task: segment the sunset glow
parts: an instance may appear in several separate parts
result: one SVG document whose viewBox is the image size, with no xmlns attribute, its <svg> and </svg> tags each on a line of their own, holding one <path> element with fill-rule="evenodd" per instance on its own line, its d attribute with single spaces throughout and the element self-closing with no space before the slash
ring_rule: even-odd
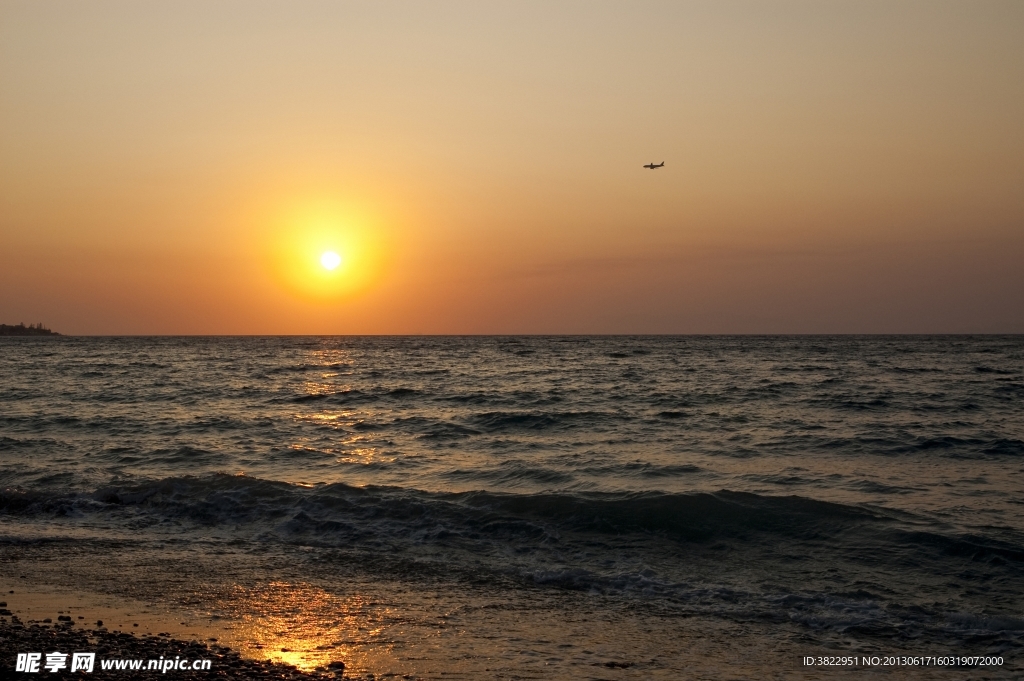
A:
<svg viewBox="0 0 1024 681">
<path fill-rule="evenodd" d="M 778 12 L 762 2 L 622 3 L 410 3 L 402 13 L 374 3 L 203 4 L 187 0 L 160 8 L 109 3 L 6 3 L 0 11 L 0 81 L 6 105 L 0 109 L 0 303 L 6 323 L 39 319 L 66 333 L 768 333 L 1024 331 L 1024 199 L 1023 3 L 1002 1 L 914 3 L 797 2 Z M 656 173 L 641 167 L 652 160 L 667 162 Z"/>
<path fill-rule="evenodd" d="M 304 305 L 331 306 L 353 302 L 373 290 L 386 274 L 388 226 L 377 213 L 352 201 L 316 198 L 283 200 L 276 205 L 256 207 L 252 219 L 256 225 L 255 232 L 262 244 L 264 262 L 274 288 L 296 304 Z"/>
</svg>

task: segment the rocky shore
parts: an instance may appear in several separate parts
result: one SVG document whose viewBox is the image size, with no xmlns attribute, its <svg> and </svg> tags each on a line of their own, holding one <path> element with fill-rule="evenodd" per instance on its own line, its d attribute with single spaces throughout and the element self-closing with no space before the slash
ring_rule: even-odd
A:
<svg viewBox="0 0 1024 681">
<path fill-rule="evenodd" d="M 252 679 L 288 681 L 342 679 L 345 666 L 340 662 L 331 663 L 328 668 L 307 672 L 281 663 L 243 659 L 238 652 L 212 642 L 175 640 L 166 634 L 143 636 L 107 630 L 100 621 L 83 626 L 83 622 L 68 616 L 61 616 L 55 621 L 23 622 L 9 611 L 0 608 L 0 676 L 7 678 L 14 675 L 18 653 L 42 653 L 38 670 L 44 674 L 47 654 L 57 652 L 67 654 L 66 665 L 60 672 L 70 674 L 71 654 L 76 652 L 95 653 L 93 672 L 84 678 L 130 681 L 153 678 L 157 674 L 180 681 L 223 679 L 247 680 Z M 209 669 L 170 669 L 164 673 L 147 669 L 149 660 L 210 660 Z M 104 660 L 141 660 L 142 670 L 101 668 Z"/>
</svg>

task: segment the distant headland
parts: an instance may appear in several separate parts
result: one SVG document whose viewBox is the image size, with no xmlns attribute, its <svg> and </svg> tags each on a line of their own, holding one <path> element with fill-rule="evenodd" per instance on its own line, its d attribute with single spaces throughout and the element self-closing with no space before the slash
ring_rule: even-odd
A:
<svg viewBox="0 0 1024 681">
<path fill-rule="evenodd" d="M 23 323 L 16 325 L 12 325 L 0 324 L 0 336 L 57 336 L 61 334 L 44 327 L 41 323 L 27 326 Z"/>
</svg>

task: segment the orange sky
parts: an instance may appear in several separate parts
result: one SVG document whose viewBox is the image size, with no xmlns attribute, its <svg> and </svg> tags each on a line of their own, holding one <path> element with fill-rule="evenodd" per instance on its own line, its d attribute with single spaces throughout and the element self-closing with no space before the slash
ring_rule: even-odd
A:
<svg viewBox="0 0 1024 681">
<path fill-rule="evenodd" d="M 43 322 L 60 332 L 89 334 L 306 333 L 605 333 L 1024 332 L 1024 2 L 1002 2 L 597 2 L 52 2 L 0 0 L 0 323 Z M 338 249 L 345 262 L 335 278 L 316 268 L 319 252 Z M 651 161 L 667 163 L 655 172 L 640 167 Z"/>
</svg>

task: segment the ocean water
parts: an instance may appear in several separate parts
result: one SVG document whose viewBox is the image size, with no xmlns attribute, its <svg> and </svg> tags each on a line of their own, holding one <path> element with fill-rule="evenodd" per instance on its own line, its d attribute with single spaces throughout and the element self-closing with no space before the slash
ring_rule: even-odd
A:
<svg viewBox="0 0 1024 681">
<path fill-rule="evenodd" d="M 458 678 L 835 678 L 841 671 L 802 666 L 801 655 L 998 655 L 1003 666 L 955 670 L 958 678 L 1012 678 L 1021 673 L 1024 638 L 1024 337 L 656 337 L 17 338 L 0 340 L 0 574 L 182 607 L 231 622 L 247 651 L 312 666 L 329 656 L 344 656 L 352 671 Z M 875 673 L 938 679 L 948 669 L 875 669 Z"/>
</svg>

